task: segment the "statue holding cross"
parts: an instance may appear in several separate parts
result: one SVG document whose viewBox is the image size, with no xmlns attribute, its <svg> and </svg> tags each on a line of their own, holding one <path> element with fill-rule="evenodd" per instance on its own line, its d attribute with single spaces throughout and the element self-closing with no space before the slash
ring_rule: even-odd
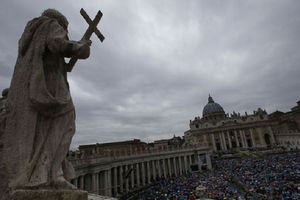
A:
<svg viewBox="0 0 300 200">
<path fill-rule="evenodd" d="M 91 20 L 82 8 L 80 12 L 89 25 L 84 35 L 80 41 L 75 41 L 69 40 L 67 33 L 68 23 L 66 17 L 56 10 L 52 9 L 46 9 L 41 16 L 29 21 L 19 41 L 18 56 L 13 75 L 7 100 L 7 105 L 9 112 L 7 115 L 4 136 L 3 158 L 0 159 L 5 166 L 9 190 L 24 189 L 50 188 L 63 189 L 74 189 L 73 185 L 69 183 L 70 179 L 74 178 L 74 171 L 70 163 L 66 160 L 66 156 L 69 150 L 72 138 L 75 132 L 75 110 L 69 90 L 69 85 L 67 81 L 67 72 L 70 72 L 78 59 L 85 59 L 89 57 L 91 41 L 90 38 L 94 32 L 102 42 L 105 38 L 97 28 L 97 26 L 103 14 L 99 11 L 94 20 Z M 66 63 L 64 57 L 71 57 L 70 62 Z"/>
</svg>

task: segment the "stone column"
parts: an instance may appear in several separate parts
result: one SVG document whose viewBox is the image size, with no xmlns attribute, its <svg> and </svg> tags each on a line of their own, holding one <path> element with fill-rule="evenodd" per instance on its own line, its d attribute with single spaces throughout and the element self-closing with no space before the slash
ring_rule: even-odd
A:
<svg viewBox="0 0 300 200">
<path fill-rule="evenodd" d="M 132 171 L 131 172 L 131 188 L 134 188 L 135 187 L 134 178 L 134 172 L 135 174 L 134 170 L 134 166 L 135 165 L 131 164 Z"/>
<path fill-rule="evenodd" d="M 242 135 L 242 134 L 241 130 L 238 130 L 238 135 L 239 135 L 241 139 L 242 147 L 245 148 L 244 139 Z"/>
<path fill-rule="evenodd" d="M 107 194 L 107 181 L 108 177 L 107 179 L 108 173 L 107 175 L 107 170 L 102 171 L 99 173 L 101 173 L 100 178 L 103 180 L 99 180 L 102 182 L 102 187 L 103 188 L 99 189 L 103 191 L 99 194 L 106 196 Z M 101 176 L 102 174 L 102 178 Z"/>
<path fill-rule="evenodd" d="M 178 172 L 176 162 L 176 157 L 173 157 L 173 162 L 174 166 L 175 176 L 178 176 Z"/>
<path fill-rule="evenodd" d="M 99 175 L 100 175 L 98 171 L 97 176 L 97 180 L 96 178 L 97 185 L 96 186 L 97 190 L 97 194 L 101 193 L 100 192 L 100 188 L 99 179 Z"/>
<path fill-rule="evenodd" d="M 191 172 L 191 170 L 190 166 L 192 162 L 191 155 L 187 155 L 188 169 L 189 172 Z"/>
<path fill-rule="evenodd" d="M 226 142 L 225 137 L 223 131 L 220 132 L 221 139 L 223 143 L 223 150 L 227 150 Z"/>
<path fill-rule="evenodd" d="M 176 169 L 174 163 L 175 165 L 174 158 L 175 157 L 171 157 L 170 160 L 171 165 L 172 169 L 172 173 L 175 177 L 176 175 Z"/>
<path fill-rule="evenodd" d="M 252 128 L 249 128 L 251 139 L 253 148 L 254 147 L 256 147 L 255 137 L 254 137 Z"/>
<path fill-rule="evenodd" d="M 91 192 L 93 188 L 92 184 L 93 186 L 92 181 L 92 175 L 90 172 L 89 174 L 85 176 L 86 181 L 85 185 L 86 183 L 86 190 L 89 192 Z"/>
<path fill-rule="evenodd" d="M 99 180 L 98 182 L 99 178 L 99 174 L 97 173 L 93 173 L 92 176 L 92 193 L 97 194 L 99 194 Z"/>
<path fill-rule="evenodd" d="M 120 180 L 120 192 L 122 193 L 124 191 L 123 184 L 123 178 L 124 172 L 123 171 L 123 167 L 121 164 L 120 169 L 120 178 L 119 176 Z"/>
<path fill-rule="evenodd" d="M 184 155 L 184 161 L 185 169 L 185 173 L 189 172 L 188 171 L 188 166 L 187 157 L 188 156 Z"/>
<path fill-rule="evenodd" d="M 114 190 L 116 196 L 118 192 L 118 180 L 117 171 L 117 167 L 118 166 L 114 167 Z"/>
<path fill-rule="evenodd" d="M 147 181 L 149 185 L 151 181 L 151 173 L 150 166 L 149 162 L 151 161 L 146 161 L 147 167 Z"/>
<path fill-rule="evenodd" d="M 246 137 L 245 130 L 243 128 L 242 133 L 242 134 L 244 138 L 245 143 L 245 147 L 248 148 L 247 138 Z"/>
<path fill-rule="evenodd" d="M 222 130 L 221 134 L 221 138 L 223 138 L 224 145 L 224 149 L 227 150 L 227 146 L 224 132 Z"/>
<path fill-rule="evenodd" d="M 172 171 L 170 158 L 167 158 L 168 162 L 169 177 L 170 176 L 172 176 Z"/>
<path fill-rule="evenodd" d="M 213 151 L 217 151 L 215 140 L 214 132 L 213 134 L 212 132 L 211 137 L 213 147 Z"/>
<path fill-rule="evenodd" d="M 158 176 L 161 178 L 162 175 L 161 170 L 160 160 L 157 160 L 156 163 L 156 168 L 158 171 Z"/>
<path fill-rule="evenodd" d="M 185 158 L 184 154 L 183 156 L 181 156 L 182 170 L 182 174 L 185 174 L 186 168 L 185 170 L 186 166 L 184 156 Z"/>
<path fill-rule="evenodd" d="M 207 137 L 208 139 L 208 134 L 205 134 L 204 137 L 204 143 L 207 147 L 208 145 L 208 141 Z"/>
<path fill-rule="evenodd" d="M 182 165 L 181 156 L 178 157 L 179 163 L 179 175 L 182 175 Z"/>
<path fill-rule="evenodd" d="M 224 150 L 224 145 L 223 140 L 221 136 L 221 133 L 219 132 L 215 133 L 218 134 L 219 141 L 221 149 L 222 150 Z"/>
<path fill-rule="evenodd" d="M 229 148 L 232 149 L 232 144 L 230 135 L 228 131 L 226 131 L 227 136 L 229 144 Z"/>
<path fill-rule="evenodd" d="M 240 147 L 240 146 L 237 134 L 237 130 L 234 130 L 235 138 L 236 142 L 236 146 L 239 147 Z"/>
<path fill-rule="evenodd" d="M 241 130 L 243 131 L 243 135 L 245 142 L 246 148 L 250 147 L 248 145 L 248 144 L 245 130 Z"/>
<path fill-rule="evenodd" d="M 129 168 L 127 164 L 125 166 L 125 176 L 126 174 L 125 181 L 125 189 L 127 193 L 129 190 L 129 177 L 127 177 L 127 173 L 129 172 Z"/>
<path fill-rule="evenodd" d="M 201 154 L 197 154 L 199 167 L 199 171 L 202 171 L 202 167 L 201 169 L 203 163 L 202 162 L 201 158 Z"/>
<path fill-rule="evenodd" d="M 220 142 L 221 148 L 221 150 L 225 150 L 225 147 L 223 139 L 221 132 L 218 133 L 218 134 Z"/>
<path fill-rule="evenodd" d="M 257 128 L 259 136 L 261 147 L 265 147 L 266 145 L 264 138 L 264 134 L 263 133 L 262 128 L 258 127 L 260 128 Z"/>
<path fill-rule="evenodd" d="M 154 160 L 152 160 L 152 164 L 153 174 L 153 178 L 155 182 L 157 176 L 156 171 L 156 161 Z"/>
<path fill-rule="evenodd" d="M 270 133 L 271 140 L 271 144 L 274 145 L 276 145 L 276 143 L 273 132 L 271 127 L 269 125 L 268 129 Z"/>
<path fill-rule="evenodd" d="M 140 172 L 139 163 L 136 163 L 136 172 L 137 178 L 136 176 L 137 182 L 137 187 L 140 187 Z"/>
<path fill-rule="evenodd" d="M 219 141 L 221 148 L 221 150 L 224 150 L 224 146 L 222 136 L 221 138 L 221 133 L 219 132 L 215 133 L 218 135 Z"/>
<path fill-rule="evenodd" d="M 145 174 L 145 163 L 143 162 L 141 162 L 141 166 L 142 170 L 141 168 L 142 174 L 142 184 L 144 187 L 145 183 L 145 177 L 146 179 Z"/>
<path fill-rule="evenodd" d="M 245 140 L 243 135 L 243 131 L 241 130 L 239 130 L 240 138 L 241 136 L 242 144 L 243 148 L 246 148 Z"/>
<path fill-rule="evenodd" d="M 211 158 L 209 153 L 206 153 L 206 161 L 207 167 L 208 169 L 212 169 Z"/>
<path fill-rule="evenodd" d="M 105 192 L 106 196 L 112 196 L 111 189 L 111 169 L 109 169 L 105 171 L 106 177 L 105 182 L 106 182 L 105 186 L 106 184 L 106 188 Z"/>
<path fill-rule="evenodd" d="M 191 156 L 192 155 L 187 155 L 188 167 L 188 171 L 191 172 L 190 164 L 192 163 Z"/>
<path fill-rule="evenodd" d="M 80 176 L 80 189 L 83 190 L 84 190 L 85 186 L 84 185 L 84 175 L 82 176 Z"/>
<path fill-rule="evenodd" d="M 163 169 L 163 174 L 165 178 L 167 175 L 166 171 L 166 167 L 165 158 L 162 159 Z"/>
</svg>

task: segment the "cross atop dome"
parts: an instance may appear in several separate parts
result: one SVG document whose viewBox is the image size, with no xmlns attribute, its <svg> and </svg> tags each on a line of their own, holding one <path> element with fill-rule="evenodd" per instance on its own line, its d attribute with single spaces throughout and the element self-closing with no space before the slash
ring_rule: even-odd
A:
<svg viewBox="0 0 300 200">
<path fill-rule="evenodd" d="M 214 101 L 212 97 L 211 97 L 209 93 L 208 102 L 209 103 L 214 103 Z"/>
</svg>

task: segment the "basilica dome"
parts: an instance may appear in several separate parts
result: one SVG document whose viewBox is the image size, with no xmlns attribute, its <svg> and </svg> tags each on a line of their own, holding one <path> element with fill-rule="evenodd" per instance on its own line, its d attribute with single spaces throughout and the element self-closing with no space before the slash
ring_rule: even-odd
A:
<svg viewBox="0 0 300 200">
<path fill-rule="evenodd" d="M 221 107 L 218 103 L 214 102 L 213 98 L 209 95 L 208 102 L 203 109 L 203 117 L 204 117 L 216 114 L 225 114 L 224 109 L 223 111 L 222 105 Z"/>
</svg>

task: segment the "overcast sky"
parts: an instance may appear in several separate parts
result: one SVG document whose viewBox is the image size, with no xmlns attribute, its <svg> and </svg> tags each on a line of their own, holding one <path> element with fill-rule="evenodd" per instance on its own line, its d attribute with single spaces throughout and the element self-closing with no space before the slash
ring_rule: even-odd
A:
<svg viewBox="0 0 300 200">
<path fill-rule="evenodd" d="M 104 13 L 98 27 L 106 38 L 102 44 L 95 35 L 91 38 L 93 42 L 89 59 L 78 62 L 69 77 L 70 88 L 77 114 L 77 130 L 72 143 L 73 148 L 81 144 L 127 140 L 135 138 L 148 142 L 158 139 L 170 138 L 174 134 L 182 136 L 184 131 L 189 130 L 189 120 L 202 115 L 202 111 L 207 102 L 208 94 L 228 112 L 252 112 L 259 107 L 266 109 L 269 114 L 277 110 L 288 111 L 299 101 L 300 76 L 300 0 L 275 0 L 269 1 L 259 0 L 239 1 L 209 0 L 203 1 L 169 0 L 142 1 L 104 0 L 53 0 L 49 1 L 17 0 L 1 0 L 0 12 L 0 90 L 9 86 L 17 55 L 17 44 L 27 22 L 40 14 L 45 8 L 54 8 L 62 12 L 69 19 L 69 35 L 72 40 L 79 40 L 87 28 L 87 24 L 78 11 L 82 6 L 93 19 L 99 9 Z"/>
</svg>

